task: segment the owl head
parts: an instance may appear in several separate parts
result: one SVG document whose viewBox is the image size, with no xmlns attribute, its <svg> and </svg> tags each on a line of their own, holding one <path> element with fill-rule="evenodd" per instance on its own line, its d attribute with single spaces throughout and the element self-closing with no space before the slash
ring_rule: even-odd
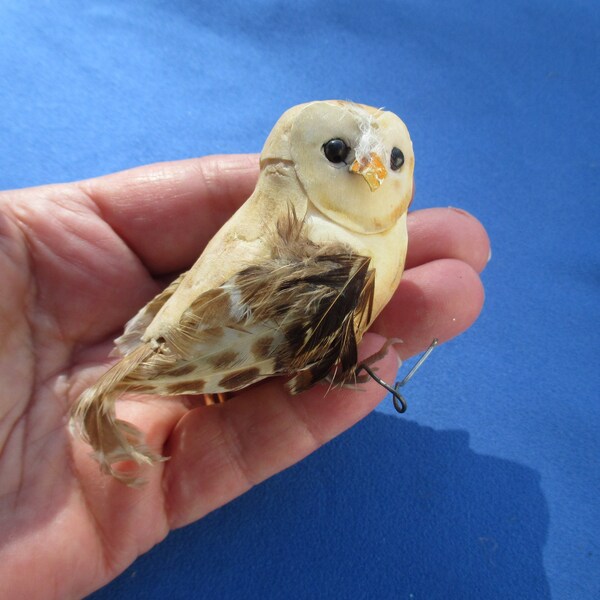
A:
<svg viewBox="0 0 600 600">
<path fill-rule="evenodd" d="M 261 157 L 261 166 L 282 161 L 291 164 L 309 202 L 328 218 L 350 230 L 362 233 L 378 233 L 390 229 L 407 210 L 413 195 L 414 156 L 411 140 L 405 124 L 394 113 L 359 104 L 336 100 L 313 102 L 296 106 L 285 112 L 274 127 L 265 144 Z"/>
</svg>

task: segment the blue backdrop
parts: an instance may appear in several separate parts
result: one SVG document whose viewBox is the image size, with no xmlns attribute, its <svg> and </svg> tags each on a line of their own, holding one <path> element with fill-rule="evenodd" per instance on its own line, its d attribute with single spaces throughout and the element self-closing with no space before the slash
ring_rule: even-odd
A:
<svg viewBox="0 0 600 600">
<path fill-rule="evenodd" d="M 344 98 L 389 108 L 403 117 L 411 130 L 417 157 L 417 206 L 458 205 L 477 215 L 490 231 L 494 255 L 484 275 L 488 298 L 481 318 L 469 332 L 438 350 L 410 387 L 411 408 L 405 417 L 394 414 L 387 402 L 362 423 L 308 459 L 191 526 L 174 533 L 93 598 L 354 598 L 600 598 L 599 224 L 600 3 L 590 1 L 516 0 L 335 2 L 67 1 L 4 0 L 0 5 L 0 189 L 85 178 L 145 163 L 223 152 L 259 151 L 268 131 L 286 107 L 311 99 Z"/>
</svg>

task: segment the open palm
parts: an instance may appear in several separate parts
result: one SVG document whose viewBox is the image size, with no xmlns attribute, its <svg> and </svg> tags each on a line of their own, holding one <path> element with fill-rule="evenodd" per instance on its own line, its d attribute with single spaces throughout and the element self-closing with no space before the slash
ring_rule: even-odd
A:
<svg viewBox="0 0 600 600">
<path fill-rule="evenodd" d="M 146 397 L 143 402 L 126 400 L 119 403 L 119 414 L 143 430 L 150 446 L 172 458 L 143 472 L 148 484 L 134 490 L 100 473 L 88 447 L 70 437 L 67 425 L 69 407 L 82 390 L 108 368 L 111 342 L 129 318 L 176 274 L 192 264 L 212 235 L 251 192 L 258 176 L 258 157 L 242 155 L 160 164 L 78 183 L 3 192 L 0 197 L 0 577 L 11 598 L 78 598 L 108 582 L 173 529 L 199 518 L 273 474 L 294 463 L 366 415 L 383 396 L 383 390 L 371 381 L 360 390 L 327 390 L 323 386 L 290 398 L 277 378 L 242 392 L 224 406 L 196 407 L 194 399 Z M 478 275 L 487 261 L 489 249 L 486 233 L 475 219 L 456 209 L 434 209 L 413 212 L 409 217 L 409 254 L 406 272 L 398 292 L 364 339 L 360 352 L 367 356 L 380 348 L 384 337 L 400 337 L 406 342 L 396 348 L 403 358 L 424 349 L 434 336 L 445 340 L 463 331 L 475 320 L 482 306 L 483 294 Z M 393 381 L 398 362 L 392 351 L 378 363 L 378 375 Z"/>
</svg>

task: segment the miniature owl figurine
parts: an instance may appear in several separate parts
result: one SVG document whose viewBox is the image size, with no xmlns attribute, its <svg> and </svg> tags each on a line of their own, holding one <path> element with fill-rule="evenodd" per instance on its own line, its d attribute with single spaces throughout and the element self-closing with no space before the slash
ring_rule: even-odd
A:
<svg viewBox="0 0 600 600">
<path fill-rule="evenodd" d="M 288 376 L 287 389 L 294 395 L 325 379 L 337 384 L 354 383 L 357 366 L 357 346 L 366 330 L 393 295 L 403 271 L 407 245 L 406 214 L 413 195 L 414 154 L 405 124 L 393 113 L 343 101 L 322 101 L 299 105 L 286 111 L 269 134 L 260 158 L 261 172 L 254 192 L 208 244 L 196 263 L 149 303 L 129 322 L 115 346 L 121 359 L 76 401 L 72 411 L 72 425 L 92 448 L 103 470 L 131 485 L 139 482 L 134 476 L 116 471 L 112 464 L 126 460 L 150 464 L 162 458 L 144 444 L 140 431 L 115 416 L 115 401 L 124 393 L 171 395 L 186 394 L 221 394 L 238 390 L 273 375 Z"/>
</svg>

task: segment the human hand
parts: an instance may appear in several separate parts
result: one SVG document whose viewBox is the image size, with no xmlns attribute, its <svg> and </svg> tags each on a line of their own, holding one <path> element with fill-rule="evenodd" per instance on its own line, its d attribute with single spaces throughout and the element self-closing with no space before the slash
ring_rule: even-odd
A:
<svg viewBox="0 0 600 600">
<path fill-rule="evenodd" d="M 172 458 L 143 472 L 148 484 L 135 490 L 101 474 L 86 445 L 70 437 L 67 426 L 69 408 L 78 395 L 107 369 L 112 341 L 130 317 L 177 273 L 189 267 L 218 228 L 251 193 L 258 174 L 257 155 L 214 157 L 148 166 L 79 183 L 48 186 L 0 193 L 0 492 L 0 579 L 12 598 L 79 598 L 113 579 L 135 559 L 165 537 L 169 530 L 192 522 L 296 462 L 370 413 L 385 393 L 374 381 L 361 386 L 363 390 L 331 390 L 324 399 L 323 385 L 291 398 L 285 391 L 282 380 L 275 378 L 241 392 L 219 407 L 194 407 L 194 399 L 145 397 L 144 402 L 120 400 L 118 413 L 143 431 L 150 446 Z M 484 296 L 478 274 L 486 264 L 489 251 L 487 235 L 477 220 L 456 209 L 429 209 L 409 214 L 409 251 L 406 270 L 397 293 L 363 340 L 360 355 L 367 356 L 378 350 L 386 337 L 400 337 L 406 342 L 396 348 L 403 359 L 425 349 L 435 336 L 445 341 L 469 327 L 480 312 Z M 393 382 L 398 363 L 392 350 L 377 364 L 379 377 Z"/>
</svg>

